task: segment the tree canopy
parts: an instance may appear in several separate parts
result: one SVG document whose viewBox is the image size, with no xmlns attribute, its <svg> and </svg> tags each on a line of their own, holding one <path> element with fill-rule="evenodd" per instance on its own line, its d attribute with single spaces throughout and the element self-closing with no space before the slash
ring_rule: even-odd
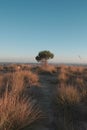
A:
<svg viewBox="0 0 87 130">
<path fill-rule="evenodd" d="M 47 64 L 47 60 L 52 59 L 54 56 L 54 54 L 47 50 L 45 50 L 40 52 L 39 52 L 37 56 L 35 58 L 38 62 L 42 62 L 46 64 Z"/>
</svg>

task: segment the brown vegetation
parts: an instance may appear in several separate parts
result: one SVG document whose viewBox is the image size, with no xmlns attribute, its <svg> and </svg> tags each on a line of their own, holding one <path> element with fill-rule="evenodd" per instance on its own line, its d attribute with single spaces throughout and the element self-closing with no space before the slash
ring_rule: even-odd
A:
<svg viewBox="0 0 87 130">
<path fill-rule="evenodd" d="M 37 120 L 42 118 L 43 115 L 37 104 L 35 98 L 34 100 L 29 96 L 26 95 L 25 90 L 27 90 L 27 87 L 31 87 L 36 86 L 38 85 L 38 81 L 39 81 L 38 75 L 35 74 L 30 71 L 18 71 L 11 73 L 9 69 L 9 72 L 5 73 L 1 73 L 0 76 L 0 116 L 0 130 L 22 130 L 20 129 L 28 127 L 33 123 L 37 121 Z"/>
<path fill-rule="evenodd" d="M 20 98 L 18 94 L 13 91 L 10 92 L 10 94 L 7 90 L 2 97 L 1 99 L 0 97 L 0 116 L 1 114 L 0 119 L 0 130 L 22 130 L 20 129 L 25 128 L 30 125 L 34 122 L 41 118 L 42 114 L 42 113 L 38 106 L 34 103 L 33 102 L 31 99 L 27 99 L 24 97 L 23 99 L 22 97 Z"/>
<path fill-rule="evenodd" d="M 9 65 L 7 66 L 1 66 L 0 69 L 0 122 L 0 130 L 21 130 L 23 129 L 21 128 L 26 128 L 22 130 L 27 130 L 26 129 L 27 127 L 31 130 L 30 126 L 33 126 L 36 121 L 42 118 L 42 109 L 45 114 L 49 120 L 45 123 L 46 127 L 50 129 L 52 127 L 56 130 L 80 130 L 80 126 L 80 122 L 84 122 L 81 124 L 85 129 L 81 129 L 82 130 L 86 130 L 87 128 L 84 124 L 84 123 L 87 124 L 87 69 L 86 67 L 76 66 L 69 66 L 63 65 L 59 66 L 49 65 L 44 66 L 44 65 L 35 66 L 27 65 Z M 20 69 L 17 68 L 20 66 Z M 41 87 L 36 87 L 39 86 Z M 43 128 L 38 128 L 41 129 Z"/>
</svg>

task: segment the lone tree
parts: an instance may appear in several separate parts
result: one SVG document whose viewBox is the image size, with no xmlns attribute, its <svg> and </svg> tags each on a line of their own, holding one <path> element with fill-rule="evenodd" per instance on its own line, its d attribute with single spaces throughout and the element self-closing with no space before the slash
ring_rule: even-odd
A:
<svg viewBox="0 0 87 130">
<path fill-rule="evenodd" d="M 48 60 L 53 58 L 54 56 L 54 54 L 49 51 L 45 50 L 40 52 L 39 52 L 37 56 L 35 58 L 37 61 L 43 63 L 45 65 L 47 65 L 47 62 Z"/>
</svg>

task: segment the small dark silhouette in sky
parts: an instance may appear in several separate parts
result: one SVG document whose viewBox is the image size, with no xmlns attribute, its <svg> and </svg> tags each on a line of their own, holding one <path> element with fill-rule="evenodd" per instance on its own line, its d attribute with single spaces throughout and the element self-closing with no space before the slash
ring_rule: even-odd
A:
<svg viewBox="0 0 87 130">
<path fill-rule="evenodd" d="M 80 60 L 82 60 L 81 56 L 80 55 L 78 56 Z"/>
</svg>

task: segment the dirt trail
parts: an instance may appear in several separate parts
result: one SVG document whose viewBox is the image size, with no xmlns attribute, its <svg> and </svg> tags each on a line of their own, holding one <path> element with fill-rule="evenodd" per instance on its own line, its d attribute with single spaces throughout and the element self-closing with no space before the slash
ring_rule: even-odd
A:
<svg viewBox="0 0 87 130">
<path fill-rule="evenodd" d="M 47 121 L 41 126 L 43 127 L 36 130 L 42 130 L 40 129 L 45 130 L 56 130 L 54 123 L 54 115 L 52 107 L 52 103 L 53 93 L 53 89 L 55 86 L 56 85 L 52 83 L 55 79 L 55 75 L 40 75 L 40 82 L 43 94 L 43 98 L 41 98 L 40 103 L 43 109 L 47 116 Z"/>
</svg>

